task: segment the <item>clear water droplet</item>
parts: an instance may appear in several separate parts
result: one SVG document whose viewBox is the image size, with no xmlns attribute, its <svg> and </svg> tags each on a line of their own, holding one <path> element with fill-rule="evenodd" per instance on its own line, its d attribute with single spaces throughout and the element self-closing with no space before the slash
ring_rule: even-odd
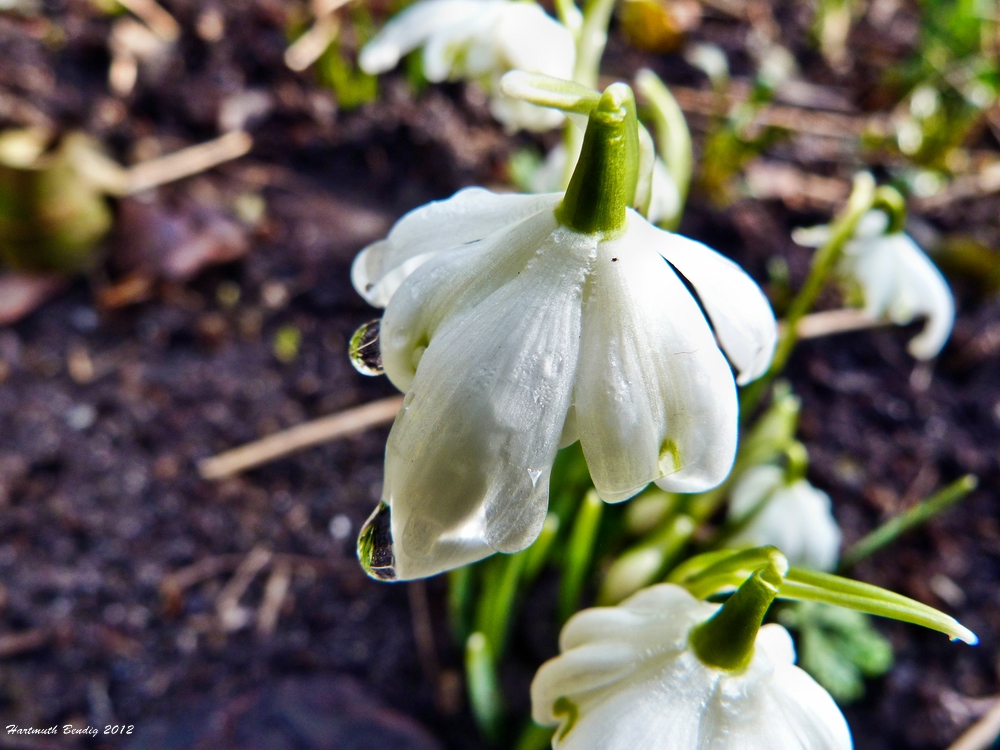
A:
<svg viewBox="0 0 1000 750">
<path fill-rule="evenodd" d="M 376 509 L 364 524 L 358 537 L 357 550 L 358 558 L 365 572 L 371 577 L 378 580 L 394 580 L 396 576 L 391 531 L 391 509 L 386 503 L 380 502 Z"/>
<path fill-rule="evenodd" d="M 533 487 L 536 486 L 543 472 L 540 470 L 528 469 L 528 473 L 532 483 Z"/>
<path fill-rule="evenodd" d="M 380 318 L 361 325 L 352 336 L 349 345 L 349 353 L 351 361 L 356 370 L 365 375 L 375 376 L 384 374 L 379 344 L 380 328 Z"/>
</svg>

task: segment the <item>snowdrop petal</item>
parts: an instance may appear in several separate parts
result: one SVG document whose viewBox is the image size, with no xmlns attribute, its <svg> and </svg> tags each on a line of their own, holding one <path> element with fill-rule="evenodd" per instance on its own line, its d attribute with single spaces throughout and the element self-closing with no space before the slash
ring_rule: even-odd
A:
<svg viewBox="0 0 1000 750">
<path fill-rule="evenodd" d="M 831 501 L 828 495 L 814 487 L 805 478 L 788 485 L 784 483 L 782 470 L 773 466 L 760 466 L 749 470 L 741 477 L 732 492 L 728 518 L 735 520 L 741 519 L 765 503 L 746 525 L 728 541 L 732 546 L 750 546 L 773 545 L 779 548 L 793 565 L 830 572 L 837 566 L 842 534 L 831 512 Z"/>
<path fill-rule="evenodd" d="M 495 30 L 495 36 L 508 68 L 541 73 L 564 79 L 571 79 L 576 55 L 576 47 L 571 33 L 560 23 L 551 17 L 535 2 L 514 2 L 504 3 L 504 11 Z"/>
<path fill-rule="evenodd" d="M 462 314 L 517 277 L 537 254 L 556 228 L 557 223 L 553 213 L 544 211 L 511 225 L 482 241 L 474 241 L 428 259 L 400 285 L 393 295 L 381 323 L 380 350 L 385 371 L 390 380 L 401 390 L 408 390 L 424 352 L 440 326 L 448 319 Z M 464 369 L 465 363 L 455 362 L 456 370 Z"/>
<path fill-rule="evenodd" d="M 738 384 L 744 385 L 763 375 L 770 366 L 777 340 L 777 326 L 771 306 L 758 285 L 735 263 L 703 244 L 676 234 L 666 234 L 656 248 L 695 288 L 711 320 L 720 344 L 739 373 Z"/>
<path fill-rule="evenodd" d="M 923 331 L 909 343 L 909 352 L 917 359 L 930 359 L 938 354 L 946 342 L 953 327 L 955 314 L 954 301 L 946 280 L 926 254 L 906 234 L 896 233 L 868 241 L 866 245 L 856 248 L 846 257 L 846 264 L 864 288 L 866 313 L 874 317 L 888 316 L 896 324 L 907 324 L 920 315 L 928 317 Z M 860 240 L 850 245 L 862 245 Z"/>
<path fill-rule="evenodd" d="M 496 3 L 478 2 L 472 3 L 467 0 L 425 0 L 412 5 L 396 16 L 361 50 L 358 62 L 362 70 L 371 75 L 382 73 L 396 67 L 403 55 L 421 46 L 437 32 L 472 20 L 488 6 Z"/>
<path fill-rule="evenodd" d="M 788 633 L 779 625 L 766 625 L 759 631 L 751 664 L 742 673 L 727 673 L 701 663 L 686 642 L 691 626 L 710 617 L 719 607 L 696 600 L 682 588 L 664 583 L 644 590 L 619 606 L 628 613 L 626 617 L 608 617 L 603 609 L 587 610 L 572 617 L 566 628 L 586 619 L 586 628 L 578 625 L 572 638 L 561 637 L 561 655 L 542 665 L 532 685 L 533 718 L 540 724 L 559 724 L 553 740 L 554 750 L 633 750 L 637 748 L 689 750 L 849 750 L 852 745 L 846 722 L 830 696 L 794 663 L 794 650 Z M 669 602 L 669 606 L 648 607 L 659 598 Z M 673 621 L 670 629 L 656 625 Z M 643 596 L 641 606 L 632 600 Z"/>
<path fill-rule="evenodd" d="M 405 579 L 432 575 L 454 566 L 468 548 L 516 552 L 533 542 L 546 515 L 549 474 L 570 403 L 577 364 L 582 289 L 597 239 L 580 235 L 568 241 L 560 228 L 532 255 L 520 273 L 476 302 L 457 305 L 431 336 L 387 444 L 383 499 L 390 507 L 396 578 Z"/>
<path fill-rule="evenodd" d="M 695 300 L 665 262 L 653 250 L 663 233 L 631 211 L 629 228 L 621 239 L 602 243 L 585 299 L 581 361 L 586 363 L 579 376 L 575 397 L 580 441 L 599 495 L 611 503 L 629 498 L 653 480 L 666 490 L 697 493 L 723 481 L 732 464 L 736 440 L 737 403 L 732 374 Z"/>
<path fill-rule="evenodd" d="M 449 199 L 430 203 L 408 213 L 397 222 L 387 237 L 363 249 L 354 260 L 351 272 L 352 282 L 356 290 L 373 306 L 384 307 L 406 277 L 439 251 L 457 248 L 485 237 L 498 230 L 545 209 L 555 209 L 561 194 L 537 195 L 499 194 L 480 188 L 468 188 L 457 193 Z"/>
</svg>

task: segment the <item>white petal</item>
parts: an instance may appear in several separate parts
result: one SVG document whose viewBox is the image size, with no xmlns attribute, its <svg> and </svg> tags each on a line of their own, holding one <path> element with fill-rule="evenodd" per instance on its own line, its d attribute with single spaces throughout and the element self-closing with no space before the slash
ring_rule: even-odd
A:
<svg viewBox="0 0 1000 750">
<path fill-rule="evenodd" d="M 621 239 L 602 243 L 585 299 L 581 363 L 574 399 L 582 447 L 596 488 L 603 499 L 612 503 L 632 496 L 653 480 L 666 490 L 685 492 L 705 491 L 723 481 L 732 466 L 737 430 L 737 402 L 732 374 L 696 302 L 671 269 L 654 250 L 660 231 L 630 210 L 628 231 Z"/>
<path fill-rule="evenodd" d="M 658 585 L 635 595 L 618 607 L 586 610 L 572 617 L 560 639 L 562 654 L 543 665 L 532 684 L 533 717 L 538 724 L 560 724 L 552 744 L 558 750 L 850 750 L 851 740 L 845 720 L 830 696 L 794 664 L 794 649 L 788 632 L 779 625 L 765 625 L 758 633 L 753 657 L 747 670 L 734 675 L 706 666 L 688 649 L 689 628 L 711 616 L 719 607 L 699 601 L 678 586 Z"/>
<path fill-rule="evenodd" d="M 469 548 L 480 554 L 484 544 L 498 551 L 515 552 L 532 543 L 545 519 L 550 471 L 571 399 L 571 386 L 577 366 L 580 325 L 580 299 L 596 241 L 558 229 L 511 279 L 472 304 L 455 303 L 431 337 L 387 444 L 383 499 L 391 508 L 391 529 L 397 577 L 403 579 L 432 575 L 465 562 Z M 386 320 L 409 283 L 424 272 L 424 267 L 407 282 L 390 304 Z"/>
<path fill-rule="evenodd" d="M 873 317 L 887 316 L 897 324 L 905 324 L 922 315 L 928 317 L 923 331 L 910 342 L 909 351 L 915 358 L 928 359 L 938 354 L 949 336 L 954 323 L 954 301 L 946 280 L 925 253 L 906 234 L 896 233 L 864 242 L 850 243 L 859 247 L 847 261 L 864 289 L 866 310 Z"/>
<path fill-rule="evenodd" d="M 754 510 L 765 498 L 773 493 L 782 483 L 784 479 L 784 472 L 780 467 L 769 465 L 762 465 L 750 469 L 740 475 L 730 494 L 728 517 L 732 520 L 740 520 Z"/>
<path fill-rule="evenodd" d="M 743 385 L 763 375 L 767 370 L 772 360 L 777 340 L 777 326 L 771 306 L 758 285 L 737 264 L 703 244 L 679 235 L 664 232 L 663 240 L 655 247 L 695 288 L 711 320 L 722 347 L 739 373 L 738 383 Z"/>
<path fill-rule="evenodd" d="M 409 388 L 421 357 L 439 328 L 446 320 L 463 314 L 519 275 L 539 252 L 540 246 L 548 240 L 558 225 L 552 211 L 544 211 L 493 233 L 483 241 L 474 241 L 429 258 L 400 285 L 393 295 L 381 322 L 380 351 L 385 371 L 390 380 L 402 391 Z"/>
<path fill-rule="evenodd" d="M 653 163 L 651 182 L 651 195 L 647 219 L 654 224 L 674 218 L 680 209 L 680 198 L 677 187 L 663 160 L 657 157 Z"/>
<path fill-rule="evenodd" d="M 842 533 L 831 513 L 831 501 L 828 495 L 812 486 L 808 481 L 801 479 L 786 487 L 780 480 L 781 470 L 774 467 L 759 467 L 744 475 L 733 492 L 730 513 L 731 517 L 737 518 L 751 511 L 763 497 L 770 494 L 770 499 L 748 524 L 728 541 L 733 545 L 774 545 L 784 553 L 792 565 L 826 571 L 834 570 L 838 560 Z M 771 485 L 769 490 L 764 486 L 771 477 L 765 476 L 765 469 L 777 469 L 779 481 Z M 762 489 L 755 499 L 750 497 Z"/>
<path fill-rule="evenodd" d="M 503 11 L 495 31 L 498 47 L 502 52 L 507 67 L 533 73 L 540 73 L 563 79 L 571 79 L 576 57 L 576 48 L 572 34 L 566 27 L 548 15 L 536 3 L 520 2 L 505 2 L 503 6 Z"/>
<path fill-rule="evenodd" d="M 430 203 L 406 214 L 394 225 L 387 238 L 368 246 L 360 252 L 353 262 L 351 273 L 354 288 L 373 306 L 384 307 L 406 277 L 437 252 L 458 247 L 483 238 L 495 231 L 548 208 L 554 209 L 561 198 L 561 194 L 541 195 L 499 194 L 480 188 L 468 188 L 457 193 L 449 199 Z"/>
<path fill-rule="evenodd" d="M 424 0 L 411 6 L 394 17 L 362 50 L 359 56 L 359 66 L 368 74 L 382 73 L 396 66 L 403 55 L 421 46 L 436 33 L 475 18 L 482 10 L 486 3 L 475 0 Z"/>
</svg>

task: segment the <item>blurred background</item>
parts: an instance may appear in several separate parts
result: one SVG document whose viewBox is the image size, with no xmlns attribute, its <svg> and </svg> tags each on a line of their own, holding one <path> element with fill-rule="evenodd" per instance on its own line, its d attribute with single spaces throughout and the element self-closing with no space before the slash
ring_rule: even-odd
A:
<svg viewBox="0 0 1000 750">
<path fill-rule="evenodd" d="M 389 585 L 367 579 L 355 560 L 355 535 L 379 499 L 387 420 L 228 477 L 202 478 L 199 461 L 283 429 L 396 394 L 387 380 L 359 375 L 346 356 L 351 333 L 377 315 L 349 285 L 350 260 L 407 210 L 472 184 L 503 189 L 526 185 L 559 134 L 505 134 L 475 84 L 428 85 L 414 59 L 377 80 L 356 68 L 357 51 L 404 2 L 355 0 L 346 4 L 273 0 L 0 0 L 0 726 L 133 727 L 110 735 L 17 736 L 0 730 L 0 748 L 485 748 L 466 705 L 461 649 L 448 631 L 445 580 Z M 961 504 L 855 567 L 853 575 L 951 612 L 983 639 L 973 650 L 903 623 L 876 623 L 895 653 L 895 666 L 845 708 L 859 750 L 945 748 L 1000 700 L 1000 126 L 997 4 L 980 0 L 703 0 L 619 0 L 603 70 L 607 82 L 649 66 L 668 83 L 687 118 L 696 146 L 694 187 L 680 230 L 735 258 L 766 290 L 779 313 L 808 270 L 812 251 L 791 242 L 791 228 L 826 222 L 848 196 L 852 174 L 865 167 L 909 196 L 909 232 L 947 274 L 959 312 L 951 341 L 935 363 L 914 363 L 905 349 L 917 326 L 849 333 L 802 343 L 786 374 L 803 403 L 799 435 L 811 452 L 810 480 L 830 493 L 847 544 L 960 475 L 978 474 L 980 488 Z M 533 670 L 557 650 L 553 574 L 543 573 L 514 627 L 501 679 L 511 721 L 524 722 Z"/>
</svg>

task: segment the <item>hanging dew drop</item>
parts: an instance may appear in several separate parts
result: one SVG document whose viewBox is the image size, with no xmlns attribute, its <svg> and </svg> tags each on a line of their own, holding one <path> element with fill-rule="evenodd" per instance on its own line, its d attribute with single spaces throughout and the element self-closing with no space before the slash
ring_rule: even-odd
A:
<svg viewBox="0 0 1000 750">
<path fill-rule="evenodd" d="M 533 487 L 536 487 L 540 478 L 542 474 L 542 470 L 528 469 L 528 473 Z"/>
<path fill-rule="evenodd" d="M 363 526 L 358 538 L 357 551 L 359 561 L 366 573 L 371 577 L 378 580 L 394 580 L 396 576 L 394 567 L 395 561 L 392 545 L 391 526 L 391 510 L 387 504 L 382 501 Z"/>
<path fill-rule="evenodd" d="M 365 375 L 372 376 L 378 376 L 384 373 L 379 345 L 380 325 L 380 318 L 361 325 L 352 336 L 349 345 L 349 353 L 351 361 L 356 370 Z"/>
</svg>

